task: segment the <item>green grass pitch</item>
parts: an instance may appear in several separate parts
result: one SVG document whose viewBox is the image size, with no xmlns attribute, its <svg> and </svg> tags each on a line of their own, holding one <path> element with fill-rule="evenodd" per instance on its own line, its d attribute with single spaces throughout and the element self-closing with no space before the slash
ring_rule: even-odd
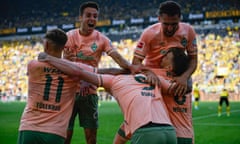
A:
<svg viewBox="0 0 240 144">
<path fill-rule="evenodd" d="M 195 144 L 240 144 L 240 102 L 231 102 L 231 116 L 227 117 L 225 113 L 225 104 L 223 107 L 223 115 L 220 117 L 217 116 L 217 102 L 200 102 L 200 110 L 193 110 L 193 120 L 195 135 Z M 0 144 L 16 144 L 18 134 L 18 130 L 19 122 L 23 109 L 26 103 L 22 102 L 14 102 L 4 103 L 0 102 Z M 120 124 L 123 120 L 123 118 L 117 103 L 113 102 L 101 102 L 101 106 L 99 108 L 99 124 L 100 126 L 98 132 L 98 144 L 111 144 L 115 134 Z M 75 129 L 72 141 L 72 144 L 85 144 L 85 138 L 84 140 L 83 130 L 76 121 L 75 125 Z"/>
</svg>

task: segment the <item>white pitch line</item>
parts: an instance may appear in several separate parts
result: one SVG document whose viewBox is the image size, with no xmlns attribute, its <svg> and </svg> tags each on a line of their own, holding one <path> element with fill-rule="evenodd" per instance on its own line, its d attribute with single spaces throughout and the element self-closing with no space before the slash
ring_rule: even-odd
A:
<svg viewBox="0 0 240 144">
<path fill-rule="evenodd" d="M 201 116 L 193 117 L 193 121 L 194 120 L 204 119 L 209 117 L 213 117 L 217 116 L 217 112 L 216 114 L 212 114 L 206 115 Z M 240 112 L 240 110 L 235 110 L 231 111 L 231 113 L 238 112 Z M 227 113 L 225 112 L 221 113 L 223 114 Z"/>
<path fill-rule="evenodd" d="M 229 126 L 227 127 L 232 126 L 240 126 L 240 124 L 225 124 L 221 123 L 221 124 L 207 123 L 193 123 L 194 125 L 198 125 L 211 126 Z"/>
</svg>

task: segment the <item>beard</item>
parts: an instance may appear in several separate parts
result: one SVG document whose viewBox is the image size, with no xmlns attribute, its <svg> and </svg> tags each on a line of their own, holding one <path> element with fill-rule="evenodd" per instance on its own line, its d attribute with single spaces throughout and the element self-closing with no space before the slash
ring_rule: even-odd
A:
<svg viewBox="0 0 240 144">
<path fill-rule="evenodd" d="M 170 31 L 168 30 L 164 30 L 164 35 L 167 37 L 172 37 L 178 29 L 178 26 L 175 27 L 175 28 Z"/>
</svg>

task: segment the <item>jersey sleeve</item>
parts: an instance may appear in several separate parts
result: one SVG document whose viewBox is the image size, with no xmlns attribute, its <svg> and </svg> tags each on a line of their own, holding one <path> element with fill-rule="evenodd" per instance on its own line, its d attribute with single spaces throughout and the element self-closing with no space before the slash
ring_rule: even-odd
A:
<svg viewBox="0 0 240 144">
<path fill-rule="evenodd" d="M 28 77 L 30 73 L 31 74 L 31 78 L 39 77 L 39 74 L 41 66 L 40 64 L 43 62 L 39 62 L 35 60 L 32 60 L 28 63 L 27 68 L 27 73 Z"/>
<path fill-rule="evenodd" d="M 75 47 L 74 46 L 73 35 L 74 37 L 74 31 L 73 30 L 68 32 L 67 33 L 68 39 L 64 47 L 63 54 L 63 58 L 64 56 L 65 58 L 66 52 L 70 53 L 74 55 L 75 52 L 74 51 Z"/>
<path fill-rule="evenodd" d="M 137 45 L 134 51 L 134 56 L 138 58 L 143 60 L 150 49 L 150 45 L 149 45 L 151 37 L 150 35 L 152 31 L 150 30 L 152 29 L 147 29 L 143 31 L 142 36 L 141 34 L 139 41 L 138 39 Z"/>
<path fill-rule="evenodd" d="M 99 86 L 103 87 L 108 90 L 110 90 L 113 84 L 114 76 L 112 75 L 102 74 L 104 75 L 98 75 Z"/>
<path fill-rule="evenodd" d="M 105 36 L 102 37 L 102 38 L 104 42 L 104 51 L 108 54 L 106 55 L 110 55 L 110 52 L 111 54 L 114 50 L 115 51 L 117 50 L 113 47 L 112 42 L 110 39 Z"/>
</svg>

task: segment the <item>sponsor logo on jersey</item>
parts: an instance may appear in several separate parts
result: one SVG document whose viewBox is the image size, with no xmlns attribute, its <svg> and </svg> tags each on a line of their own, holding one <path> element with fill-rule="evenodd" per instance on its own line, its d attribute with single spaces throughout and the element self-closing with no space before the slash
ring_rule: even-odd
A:
<svg viewBox="0 0 240 144">
<path fill-rule="evenodd" d="M 95 58 L 92 56 L 88 56 L 84 55 L 84 53 L 80 51 L 81 52 L 78 52 L 76 56 L 77 56 L 78 59 L 85 60 L 93 60 Z"/>
<path fill-rule="evenodd" d="M 138 42 L 137 47 L 138 49 L 142 49 L 144 47 L 145 43 L 143 42 Z"/>
<path fill-rule="evenodd" d="M 168 50 L 161 50 L 160 53 L 161 55 L 165 55 L 166 54 Z"/>
</svg>

